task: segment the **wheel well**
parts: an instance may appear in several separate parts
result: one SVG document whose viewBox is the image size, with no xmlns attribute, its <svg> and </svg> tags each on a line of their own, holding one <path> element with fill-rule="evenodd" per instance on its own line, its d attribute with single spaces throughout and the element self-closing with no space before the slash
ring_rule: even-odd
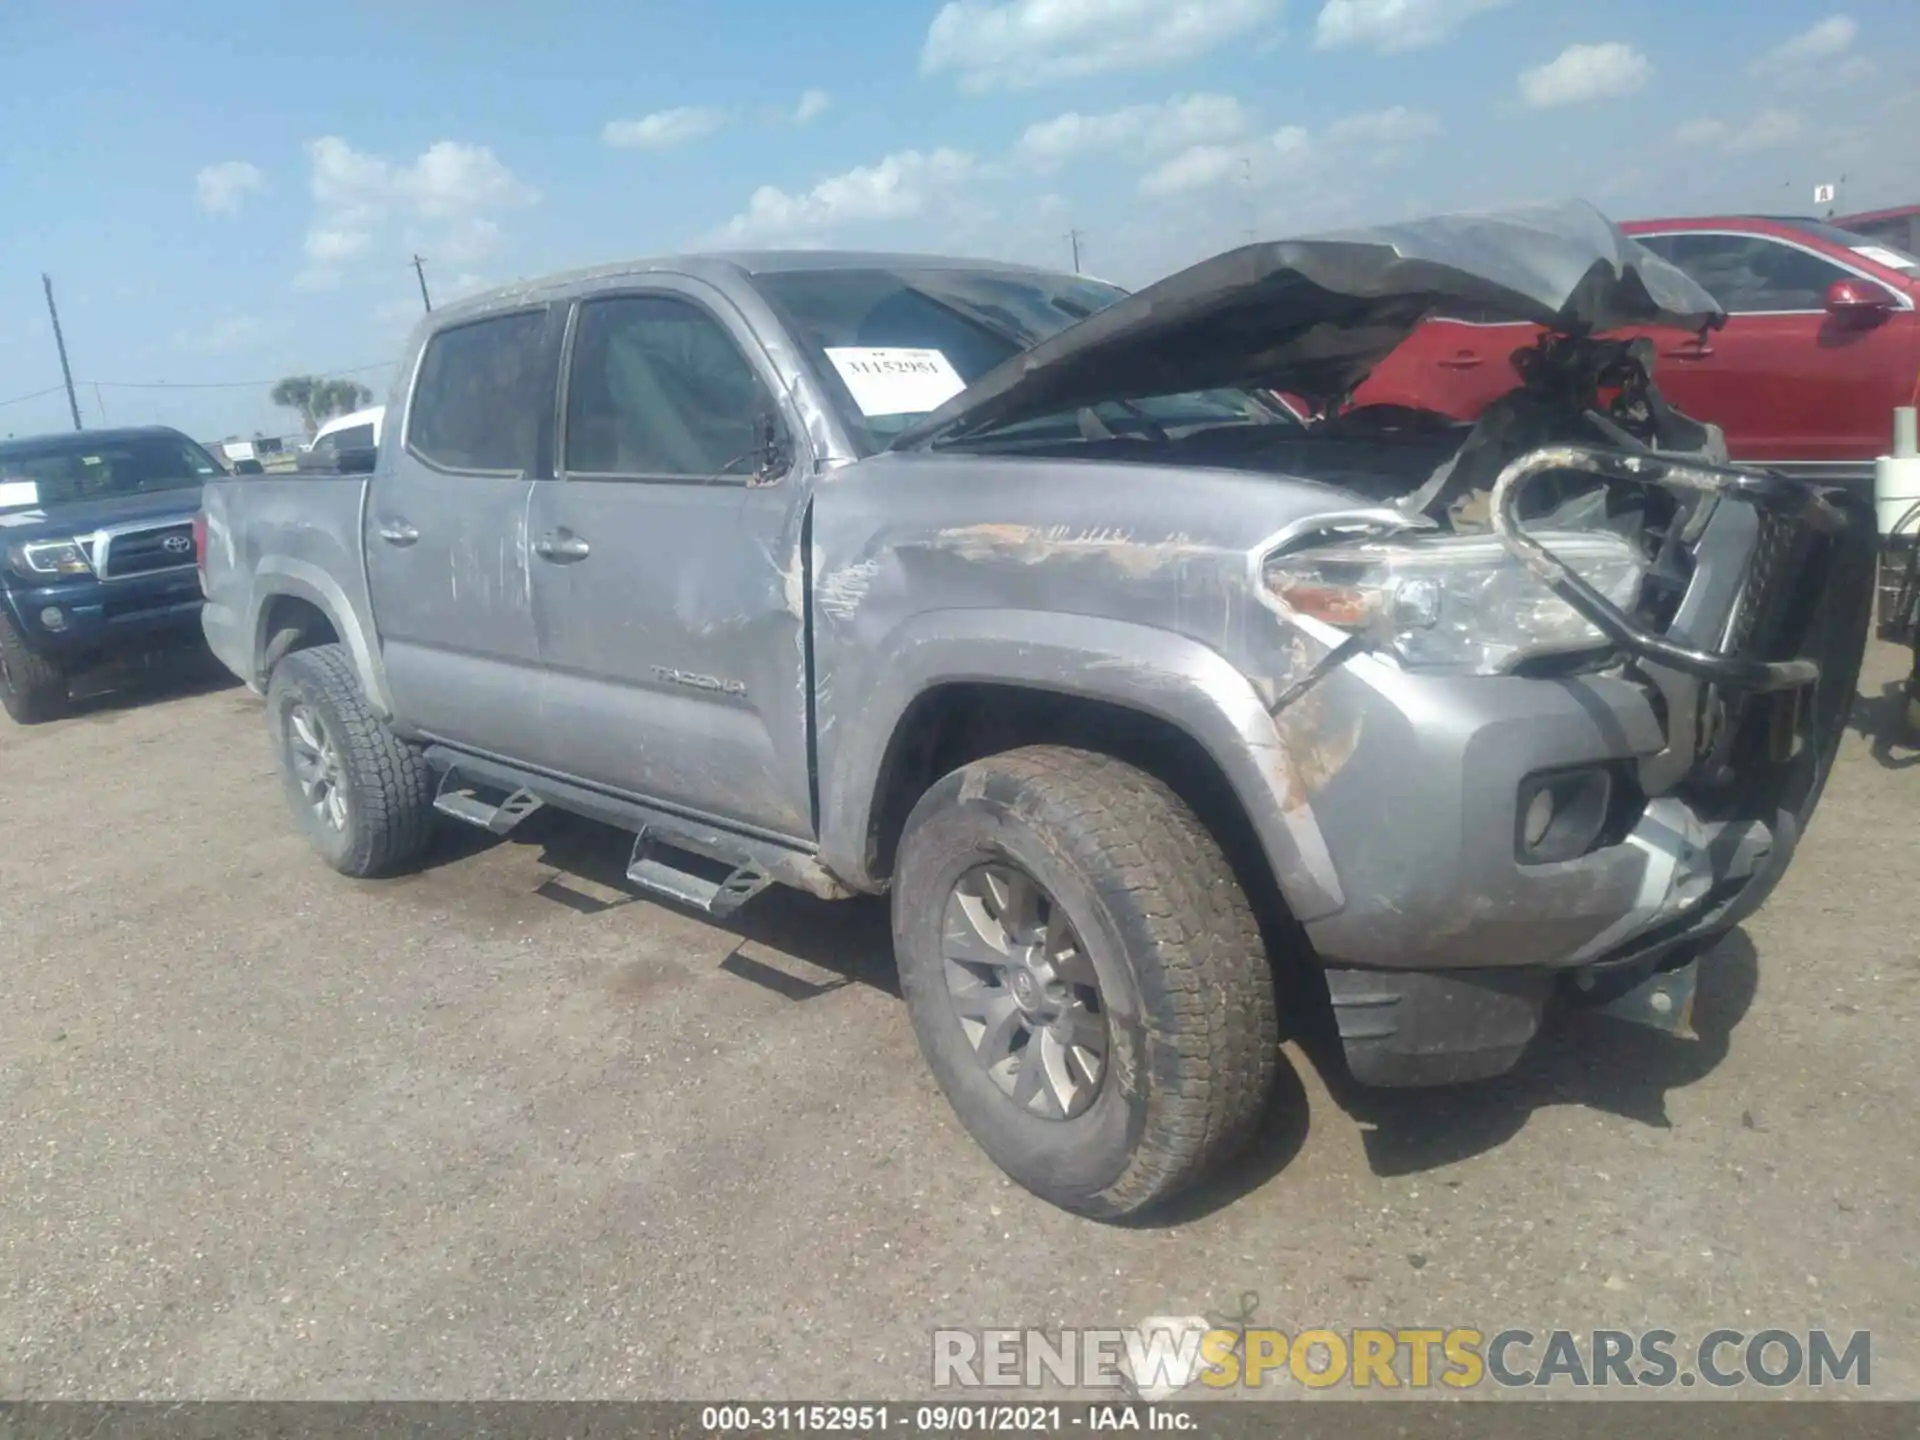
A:
<svg viewBox="0 0 1920 1440">
<path fill-rule="evenodd" d="M 338 642 L 339 636 L 332 622 L 321 608 L 312 602 L 297 596 L 280 595 L 273 597 L 263 612 L 257 648 L 259 677 L 263 683 L 270 679 L 274 668 L 283 657 L 294 651 Z"/>
<path fill-rule="evenodd" d="M 1107 702 L 1018 686 L 961 682 L 937 687 L 916 698 L 893 730 L 871 814 L 868 840 L 870 873 L 877 878 L 890 878 L 905 821 L 922 795 L 940 778 L 975 760 L 1030 744 L 1064 745 L 1109 754 L 1154 775 L 1180 796 L 1221 844 L 1263 922 L 1297 933 L 1254 829 L 1222 769 L 1201 743 L 1169 720 Z"/>
</svg>

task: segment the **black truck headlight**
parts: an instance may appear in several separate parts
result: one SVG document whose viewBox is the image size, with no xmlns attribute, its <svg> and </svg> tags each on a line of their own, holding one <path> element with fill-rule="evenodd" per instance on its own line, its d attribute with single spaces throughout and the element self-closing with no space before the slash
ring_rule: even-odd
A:
<svg viewBox="0 0 1920 1440">
<path fill-rule="evenodd" d="M 93 567 L 85 549 L 76 539 L 61 539 L 19 543 L 9 548 L 9 557 L 14 569 L 22 574 L 35 577 L 50 577 L 70 575 L 92 575 Z"/>
</svg>

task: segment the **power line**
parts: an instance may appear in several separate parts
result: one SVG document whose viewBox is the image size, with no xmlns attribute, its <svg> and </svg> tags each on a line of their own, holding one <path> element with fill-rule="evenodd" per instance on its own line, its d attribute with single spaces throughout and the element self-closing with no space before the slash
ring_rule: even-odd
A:
<svg viewBox="0 0 1920 1440">
<path fill-rule="evenodd" d="M 64 385 L 56 385 L 43 390 L 5 400 L 0 400 L 0 407 L 10 406 L 58 393 L 64 389 Z"/>
</svg>

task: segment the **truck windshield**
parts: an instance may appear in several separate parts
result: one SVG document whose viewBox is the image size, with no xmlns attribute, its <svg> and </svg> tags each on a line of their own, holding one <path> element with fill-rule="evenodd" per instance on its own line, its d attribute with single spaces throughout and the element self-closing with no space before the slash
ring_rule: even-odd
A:
<svg viewBox="0 0 1920 1440">
<path fill-rule="evenodd" d="M 910 426 L 1008 359 L 1124 297 L 1120 288 L 1081 277 L 1015 270 L 888 267 L 762 273 L 754 283 L 801 344 L 862 453 L 876 454 Z M 1028 422 L 1001 433 L 1136 433 L 1225 424 L 1271 423 L 1279 414 L 1239 390 L 1213 390 L 1092 406 L 1096 424 L 1088 428 L 1076 416 Z"/>
<path fill-rule="evenodd" d="M 204 450 L 183 436 L 145 435 L 111 437 L 79 435 L 0 443 L 0 511 L 135 494 L 198 487 L 224 472 Z"/>
</svg>

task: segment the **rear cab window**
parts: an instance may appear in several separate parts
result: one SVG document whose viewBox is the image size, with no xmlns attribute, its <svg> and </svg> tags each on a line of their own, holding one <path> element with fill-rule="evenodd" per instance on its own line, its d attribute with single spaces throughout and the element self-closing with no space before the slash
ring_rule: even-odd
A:
<svg viewBox="0 0 1920 1440">
<path fill-rule="evenodd" d="M 542 414 L 551 409 L 550 371 L 545 359 L 549 311 L 545 306 L 462 323 L 436 333 L 429 339 L 419 365 L 406 420 L 405 448 L 419 460 L 445 471 L 519 475 L 536 469 Z"/>
</svg>

